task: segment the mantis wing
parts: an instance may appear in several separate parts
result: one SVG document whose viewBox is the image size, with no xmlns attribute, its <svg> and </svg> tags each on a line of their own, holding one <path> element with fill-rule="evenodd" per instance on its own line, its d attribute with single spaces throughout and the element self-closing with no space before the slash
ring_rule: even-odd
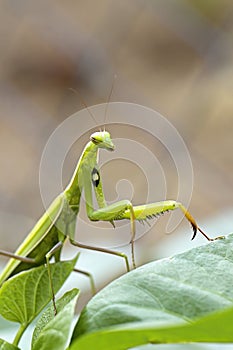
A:
<svg viewBox="0 0 233 350">
<path fill-rule="evenodd" d="M 54 200 L 48 209 L 38 221 L 26 238 L 16 251 L 15 255 L 26 257 L 38 244 L 46 235 L 50 230 L 57 220 L 61 213 L 63 208 L 65 199 L 64 198 L 64 194 L 62 193 Z M 20 263 L 22 261 L 11 258 L 0 276 L 0 285 L 9 277 L 14 270 Z"/>
</svg>

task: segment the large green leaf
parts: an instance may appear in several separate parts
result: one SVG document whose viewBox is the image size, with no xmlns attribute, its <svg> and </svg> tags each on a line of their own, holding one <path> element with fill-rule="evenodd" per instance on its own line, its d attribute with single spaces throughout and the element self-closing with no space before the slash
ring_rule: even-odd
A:
<svg viewBox="0 0 233 350">
<path fill-rule="evenodd" d="M 33 350 L 44 350 L 48 349 L 53 350 L 65 350 L 67 345 L 68 340 L 73 319 L 75 306 L 77 300 L 78 290 L 74 289 L 65 294 L 62 298 L 57 301 L 56 305 L 58 314 L 54 318 L 54 314 L 52 306 L 47 309 L 39 320 L 33 334 L 32 347 Z"/>
<path fill-rule="evenodd" d="M 51 293 L 48 275 L 47 267 L 41 266 L 20 273 L 7 280 L 0 289 L 0 314 L 8 320 L 19 323 L 24 325 L 28 325 L 48 303 L 51 299 Z M 55 294 L 59 290 L 73 269 L 77 260 L 77 257 L 72 260 L 51 264 L 51 272 Z"/>
<path fill-rule="evenodd" d="M 219 345 L 220 344 L 203 344 L 193 343 L 189 344 L 185 343 L 186 344 L 152 344 L 142 345 L 135 347 L 134 347 L 129 350 L 220 350 Z M 229 344 L 221 344 L 221 350 L 232 350 L 232 344 L 231 346 L 230 344 L 231 348 L 229 348 Z"/>
<path fill-rule="evenodd" d="M 231 308 L 205 316 L 191 323 L 185 323 L 178 325 L 159 326 L 156 322 L 139 322 L 112 327 L 108 329 L 98 331 L 89 333 L 76 339 L 69 349 L 72 350 L 88 350 L 93 348 L 96 350 L 107 350 L 111 345 L 111 350 L 125 350 L 140 345 L 150 343 L 150 344 L 169 343 L 200 342 L 213 342 L 224 343 L 233 342 L 233 308 Z"/>
<path fill-rule="evenodd" d="M 100 340 L 100 334 L 105 334 L 111 326 L 117 326 L 116 332 L 124 330 L 122 334 L 126 335 L 129 329 L 125 333 L 125 327 L 130 324 L 130 330 L 135 325 L 136 329 L 132 330 L 133 335 L 141 333 L 141 337 L 151 321 L 153 329 L 149 331 L 150 335 L 154 333 L 154 329 L 162 324 L 175 324 L 191 322 L 195 319 L 209 313 L 229 307 L 233 304 L 233 235 L 229 235 L 227 238 L 215 241 L 171 258 L 165 259 L 148 264 L 123 276 L 109 285 L 92 299 L 83 312 L 73 334 L 73 339 L 91 332 L 97 332 Z M 95 349 L 99 348 L 97 338 L 95 338 Z M 185 335 L 180 334 L 180 341 L 185 340 Z M 112 345 L 113 337 L 108 344 Z M 214 340 L 209 336 L 209 342 Z M 132 342 L 132 346 L 138 344 Z M 81 350 L 87 347 L 80 347 Z M 165 338 L 165 342 L 170 341 Z M 119 339 L 119 333 L 116 338 Z"/>
</svg>

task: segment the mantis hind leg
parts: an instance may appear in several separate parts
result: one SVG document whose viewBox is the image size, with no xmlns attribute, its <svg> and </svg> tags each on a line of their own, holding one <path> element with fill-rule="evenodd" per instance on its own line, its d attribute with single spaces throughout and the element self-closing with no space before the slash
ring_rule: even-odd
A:
<svg viewBox="0 0 233 350">
<path fill-rule="evenodd" d="M 24 264 L 28 266 L 28 268 L 35 266 L 36 262 L 37 261 L 33 258 L 26 257 L 9 252 L 4 250 L 0 250 L 0 255 L 3 256 L 10 258 L 11 258 L 6 266 L 3 270 L 0 275 L 0 288 L 2 284 L 2 283 L 15 274 L 15 270 L 20 264 Z M 15 268 L 14 264 L 16 259 L 17 261 L 18 259 L 19 263 L 17 266 L 17 263 Z"/>
<path fill-rule="evenodd" d="M 105 253 L 117 256 L 124 258 L 126 266 L 127 272 L 131 271 L 130 270 L 130 268 L 128 258 L 125 254 L 121 252 L 115 251 L 100 247 L 91 246 L 80 243 L 79 242 L 74 240 L 70 238 L 70 242 L 71 244 L 80 248 L 85 249 L 102 252 Z"/>
<path fill-rule="evenodd" d="M 52 279 L 50 264 L 50 260 L 53 255 L 54 255 L 59 251 L 60 251 L 63 245 L 63 243 L 64 242 L 60 241 L 46 254 L 46 263 L 48 271 L 48 274 L 50 286 L 52 298 L 52 300 L 54 311 L 54 315 L 58 314 L 57 313 L 57 310 L 55 300 L 55 294 Z"/>
<path fill-rule="evenodd" d="M 94 279 L 91 273 L 90 273 L 86 271 L 74 268 L 73 271 L 78 273 L 81 274 L 82 274 L 89 278 L 91 288 L 93 296 L 94 295 L 96 294 L 96 289 Z"/>
<path fill-rule="evenodd" d="M 15 254 L 7 251 L 1 250 L 0 251 L 0 255 L 15 259 L 23 262 L 31 264 L 35 264 L 35 259 L 21 256 Z"/>
</svg>

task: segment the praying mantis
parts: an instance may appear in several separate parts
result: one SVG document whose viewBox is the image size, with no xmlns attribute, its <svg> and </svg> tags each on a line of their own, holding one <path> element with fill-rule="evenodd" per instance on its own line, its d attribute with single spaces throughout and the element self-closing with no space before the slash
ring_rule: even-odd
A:
<svg viewBox="0 0 233 350">
<path fill-rule="evenodd" d="M 50 261 L 53 256 L 56 262 L 60 260 L 61 251 L 65 241 L 68 239 L 72 245 L 82 248 L 93 250 L 115 255 L 124 259 L 127 271 L 131 270 L 128 258 L 124 253 L 104 248 L 90 246 L 82 244 L 75 240 L 75 232 L 77 217 L 79 212 L 80 200 L 82 192 L 84 192 L 87 216 L 91 221 L 108 221 L 114 226 L 115 221 L 126 219 L 130 220 L 131 246 L 131 257 L 133 269 L 136 267 L 134 248 L 135 230 L 135 220 L 143 221 L 171 210 L 180 209 L 193 228 L 193 234 L 192 239 L 194 239 L 198 230 L 210 242 L 213 238 L 208 237 L 198 226 L 194 219 L 182 203 L 172 200 L 166 200 L 159 202 L 134 206 L 129 200 L 123 200 L 107 205 L 103 190 L 102 181 L 98 165 L 98 153 L 101 148 L 113 152 L 115 147 L 109 133 L 106 130 L 93 133 L 90 138 L 81 155 L 69 184 L 61 194 L 59 194 L 36 224 L 23 242 L 19 247 L 14 254 L 6 251 L 0 250 L 0 255 L 6 256 L 11 258 L 2 272 L 0 276 L 0 286 L 8 279 L 22 271 L 44 264 L 47 265 L 51 290 L 52 301 L 54 308 L 54 313 L 56 314 L 56 307 L 50 268 Z M 99 208 L 95 210 L 93 204 L 93 189 L 94 191 Z"/>
</svg>

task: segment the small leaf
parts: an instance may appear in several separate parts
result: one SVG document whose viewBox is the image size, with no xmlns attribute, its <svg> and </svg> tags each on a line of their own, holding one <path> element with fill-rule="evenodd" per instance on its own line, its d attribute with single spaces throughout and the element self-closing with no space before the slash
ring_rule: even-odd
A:
<svg viewBox="0 0 233 350">
<path fill-rule="evenodd" d="M 47 325 L 50 321 L 54 319 L 54 312 L 53 305 L 50 305 L 42 315 L 39 319 L 34 330 L 32 340 L 32 347 L 33 349 L 35 343 L 43 330 Z M 58 314 L 62 311 L 67 304 L 78 295 L 79 291 L 76 289 L 74 289 L 64 294 L 61 298 L 56 301 L 56 306 Z"/>
<path fill-rule="evenodd" d="M 233 304 L 233 290 L 232 286 L 233 276 L 233 235 L 229 235 L 226 239 L 218 240 L 175 256 L 173 258 L 165 259 L 145 265 L 123 276 L 106 287 L 92 299 L 82 313 L 73 333 L 73 339 L 82 335 L 92 332 L 96 332 L 100 335 L 105 334 L 112 325 L 120 329 L 128 324 L 133 327 L 135 323 L 142 333 L 145 324 L 152 322 L 154 328 L 162 325 L 186 323 L 212 312 L 229 307 Z M 99 348 L 97 338 L 94 338 L 95 349 Z M 180 341 L 185 341 L 185 337 L 180 334 Z M 206 341 L 212 341 L 211 336 L 207 336 Z M 116 330 L 115 336 L 119 337 Z"/>
<path fill-rule="evenodd" d="M 2 339 L 0 339 L 0 350 L 19 350 L 19 348 L 9 343 Z"/>
<path fill-rule="evenodd" d="M 40 332 L 37 330 L 33 337 L 32 350 L 48 350 L 46 349 L 55 350 L 65 350 L 67 345 L 69 335 L 74 313 L 76 301 L 77 301 L 78 289 L 74 289 L 67 293 L 57 302 L 57 307 L 58 313 L 54 318 L 54 314 L 51 319 L 52 308 L 48 308 L 51 310 L 47 310 L 39 321 Z"/>
<path fill-rule="evenodd" d="M 22 324 L 27 325 L 31 322 L 48 303 L 51 299 L 51 293 L 47 268 L 46 266 L 41 266 L 20 273 L 7 280 L 0 289 L 0 314 L 8 320 Z M 77 260 L 77 256 L 75 259 L 68 261 L 64 261 L 52 264 L 51 265 L 51 272 L 55 294 L 59 290 L 73 269 Z"/>
</svg>

